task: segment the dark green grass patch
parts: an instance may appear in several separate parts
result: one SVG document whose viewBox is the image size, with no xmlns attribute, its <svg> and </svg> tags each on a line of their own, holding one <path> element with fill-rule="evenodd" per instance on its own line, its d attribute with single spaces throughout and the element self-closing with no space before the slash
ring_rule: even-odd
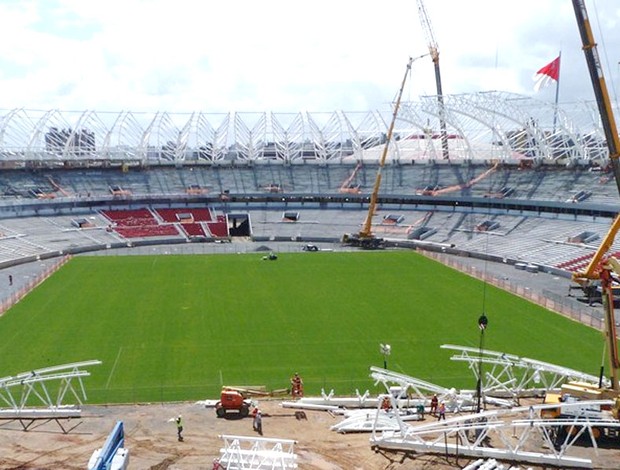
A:
<svg viewBox="0 0 620 470">
<path fill-rule="evenodd" d="M 452 353 L 439 347 L 443 343 L 477 347 L 480 335 L 476 322 L 484 307 L 489 320 L 484 347 L 537 359 L 597 374 L 603 343 L 602 334 L 411 252 L 369 252 L 335 253 L 282 253 L 277 261 L 262 261 L 262 254 L 247 255 L 76 257 L 0 319 L 0 377 L 47 366 L 99 358 L 104 364 L 91 368 L 92 376 L 86 380 L 89 402 L 118 402 L 191 400 L 217 396 L 222 385 L 265 385 L 271 389 L 288 388 L 290 376 L 297 371 L 302 375 L 308 393 L 319 393 L 322 387 L 343 395 L 375 388 L 369 376 L 369 365 L 383 366 L 379 343 L 388 343 L 393 347 L 387 368 L 449 387 L 474 388 L 476 382 L 464 363 L 448 360 Z"/>
</svg>

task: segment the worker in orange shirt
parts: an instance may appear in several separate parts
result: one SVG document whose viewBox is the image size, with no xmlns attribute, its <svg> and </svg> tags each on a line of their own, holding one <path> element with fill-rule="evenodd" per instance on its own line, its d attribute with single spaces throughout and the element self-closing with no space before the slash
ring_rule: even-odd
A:
<svg viewBox="0 0 620 470">
<path fill-rule="evenodd" d="M 303 382 L 301 378 L 298 373 L 295 373 L 291 380 L 291 391 L 292 395 L 294 398 L 303 397 Z"/>
</svg>

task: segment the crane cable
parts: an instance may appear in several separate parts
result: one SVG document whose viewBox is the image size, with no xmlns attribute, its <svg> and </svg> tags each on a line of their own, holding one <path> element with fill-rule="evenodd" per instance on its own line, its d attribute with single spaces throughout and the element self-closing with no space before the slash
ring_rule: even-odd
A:
<svg viewBox="0 0 620 470">
<path fill-rule="evenodd" d="M 482 310 L 482 314 L 486 316 L 486 301 L 487 279 L 487 275 L 488 255 L 489 237 L 488 228 L 486 231 L 486 237 L 485 256 L 483 276 L 483 289 Z"/>
</svg>

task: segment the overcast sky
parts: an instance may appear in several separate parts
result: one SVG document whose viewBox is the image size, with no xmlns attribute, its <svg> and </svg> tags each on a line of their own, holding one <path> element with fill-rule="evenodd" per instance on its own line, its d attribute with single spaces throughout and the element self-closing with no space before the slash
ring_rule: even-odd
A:
<svg viewBox="0 0 620 470">
<path fill-rule="evenodd" d="M 0 108 L 118 111 L 220 112 L 364 111 L 383 108 L 396 96 L 409 58 L 429 52 L 415 0 L 368 2 L 357 0 L 204 0 L 0 0 Z M 534 94 L 532 75 L 562 52 L 560 102 L 592 98 L 591 87 L 571 0 L 424 0 L 439 49 L 444 94 L 497 90 L 514 92 L 553 102 L 554 86 Z M 620 2 L 616 0 L 585 0 L 612 99 L 620 85 Z M 414 62 L 403 99 L 436 93 L 432 61 L 426 56 Z"/>
</svg>

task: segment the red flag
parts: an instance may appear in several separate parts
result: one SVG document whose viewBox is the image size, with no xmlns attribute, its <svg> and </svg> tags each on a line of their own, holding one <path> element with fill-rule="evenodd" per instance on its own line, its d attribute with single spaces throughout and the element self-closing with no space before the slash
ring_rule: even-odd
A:
<svg viewBox="0 0 620 470">
<path fill-rule="evenodd" d="M 535 87 L 535 91 L 539 91 L 541 88 L 546 86 L 553 80 L 557 82 L 559 80 L 560 64 L 560 55 L 557 58 L 537 71 L 533 78 L 536 82 Z"/>
</svg>

